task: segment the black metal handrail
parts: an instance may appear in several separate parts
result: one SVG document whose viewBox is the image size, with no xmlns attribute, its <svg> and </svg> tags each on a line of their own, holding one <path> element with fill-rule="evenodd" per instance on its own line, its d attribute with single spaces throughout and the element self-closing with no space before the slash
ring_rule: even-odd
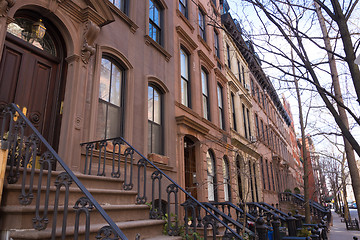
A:
<svg viewBox="0 0 360 240">
<path fill-rule="evenodd" d="M 138 177 L 137 190 L 138 192 L 136 200 L 138 204 L 145 204 L 148 198 L 146 192 L 146 172 L 148 164 L 156 170 L 151 175 L 152 184 L 150 218 L 163 218 L 164 214 L 162 207 L 162 195 L 161 191 L 162 187 L 161 182 L 164 176 L 170 183 L 166 188 L 168 204 L 172 199 L 175 204 L 175 214 L 172 214 L 169 206 L 167 209 L 167 233 L 172 236 L 179 235 L 180 229 L 177 217 L 179 216 L 178 207 L 178 190 L 182 191 L 186 196 L 187 200 L 180 205 L 184 208 L 185 235 L 187 238 L 192 235 L 197 239 L 196 232 L 197 228 L 209 225 L 213 225 L 214 221 L 222 225 L 226 228 L 226 237 L 230 239 L 234 237 L 241 240 L 243 239 L 240 235 L 229 226 L 178 184 L 151 161 L 138 151 L 125 140 L 121 137 L 81 143 L 81 146 L 85 146 L 85 154 L 84 173 L 91 175 L 94 171 L 92 168 L 94 159 L 96 159 L 98 169 L 94 169 L 98 176 L 105 176 L 106 172 L 106 160 L 108 156 L 111 160 L 111 177 L 120 178 L 121 174 L 121 161 L 123 161 L 123 168 L 124 182 L 123 186 L 124 190 L 132 190 L 134 186 L 133 178 L 134 152 L 138 155 L 139 160 L 136 164 L 138 168 Z M 200 217 L 200 208 L 206 213 L 206 216 Z M 155 199 L 156 187 L 158 191 L 157 199 Z M 111 145 L 111 151 L 107 151 L 108 145 Z M 188 231 L 190 227 L 194 230 L 192 232 Z M 125 145 L 125 150 L 120 147 Z M 97 147 L 97 153 L 94 152 Z M 173 199 L 170 198 L 174 195 Z"/>
<path fill-rule="evenodd" d="M 286 219 L 288 216 L 289 218 L 288 214 L 287 214 L 284 212 L 274 207 L 269 204 L 264 202 L 260 202 L 259 204 L 267 208 L 272 210 L 278 214 L 280 216 L 281 216 Z"/>
<path fill-rule="evenodd" d="M 260 204 L 256 202 L 247 202 L 249 203 L 245 203 L 249 206 L 255 207 L 259 210 L 258 211 L 262 212 L 262 214 L 274 216 L 277 215 L 282 222 L 285 223 L 287 219 L 282 216 L 276 213 L 275 212 L 273 209 L 270 210 Z"/>
<path fill-rule="evenodd" d="M 46 229 L 49 221 L 48 216 L 49 199 L 52 170 L 58 164 L 62 167 L 64 171 L 58 175 L 55 182 L 56 192 L 56 197 L 54 201 L 54 211 L 52 227 L 51 239 L 55 239 L 56 233 L 56 224 L 60 191 L 65 187 L 65 194 L 62 227 L 62 237 L 64 240 L 66 233 L 66 221 L 68 208 L 69 192 L 69 186 L 74 182 L 85 196 L 80 198 L 75 204 L 74 208 L 76 213 L 74 239 L 78 239 L 79 229 L 79 217 L 82 213 L 86 215 L 86 227 L 85 236 L 88 240 L 90 233 L 90 222 L 89 213 L 95 207 L 104 219 L 109 225 L 102 228 L 98 231 L 96 239 L 108 239 L 107 237 L 112 236 L 116 239 L 120 238 L 126 240 L 127 238 L 115 223 L 109 216 L 86 188 L 45 139 L 18 107 L 13 103 L 4 109 L 2 116 L 3 120 L 0 137 L 3 143 L 8 143 L 8 148 L 9 152 L 8 156 L 9 174 L 7 177 L 8 184 L 14 184 L 19 180 L 21 167 L 23 171 L 21 194 L 18 199 L 21 205 L 30 205 L 35 194 L 33 191 L 36 187 L 34 181 L 36 158 L 41 153 L 40 164 L 40 169 L 36 196 L 36 212 L 33 221 L 33 225 L 36 230 L 42 230 Z M 41 193 L 45 187 L 45 196 L 44 209 L 40 210 Z M 27 172 L 30 172 L 29 185 L 26 184 Z M 43 185 L 42 177 L 46 174 L 46 186 Z M 32 133 L 29 137 L 25 137 L 25 133 Z"/>
</svg>

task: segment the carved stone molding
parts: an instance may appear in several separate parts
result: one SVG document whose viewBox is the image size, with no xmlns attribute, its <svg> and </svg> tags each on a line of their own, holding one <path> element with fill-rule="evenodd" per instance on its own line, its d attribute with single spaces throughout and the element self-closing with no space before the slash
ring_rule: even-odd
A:
<svg viewBox="0 0 360 240">
<path fill-rule="evenodd" d="M 0 0 L 0 17 L 5 17 L 7 14 L 9 10 L 13 5 L 14 7 L 15 1 L 16 0 Z"/>
<path fill-rule="evenodd" d="M 100 29 L 96 24 L 91 21 L 89 21 L 85 23 L 85 27 L 83 37 L 83 45 L 81 51 L 81 57 L 82 61 L 86 64 L 88 63 L 90 58 L 95 52 L 95 47 L 94 42 L 96 39 L 100 31 Z"/>
</svg>

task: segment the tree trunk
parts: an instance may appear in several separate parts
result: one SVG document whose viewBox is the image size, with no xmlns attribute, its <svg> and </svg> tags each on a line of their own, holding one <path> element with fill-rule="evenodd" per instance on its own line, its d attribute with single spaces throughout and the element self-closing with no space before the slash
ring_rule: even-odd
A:
<svg viewBox="0 0 360 240">
<path fill-rule="evenodd" d="M 343 104 L 343 100 L 339 80 L 335 59 L 332 53 L 332 49 L 325 24 L 325 22 L 320 9 L 319 4 L 315 3 L 316 10 L 320 24 L 323 35 L 325 46 L 328 52 L 328 56 L 334 89 L 335 97 L 339 103 Z M 355 197 L 356 202 L 360 202 L 360 178 L 358 168 L 356 162 L 355 155 L 352 147 L 348 140 L 343 136 L 344 143 L 345 147 L 345 150 L 351 177 L 353 190 Z M 341 120 L 344 124 L 347 129 L 349 129 L 349 125 L 347 115 L 345 109 L 340 106 L 340 104 L 337 104 L 339 114 Z M 357 207 L 358 211 L 358 217 L 360 220 L 360 206 L 358 203 Z M 357 81 L 360 85 L 360 75 Z M 350 43 L 351 45 L 351 38 Z M 346 215 L 346 209 L 345 212 Z"/>
</svg>

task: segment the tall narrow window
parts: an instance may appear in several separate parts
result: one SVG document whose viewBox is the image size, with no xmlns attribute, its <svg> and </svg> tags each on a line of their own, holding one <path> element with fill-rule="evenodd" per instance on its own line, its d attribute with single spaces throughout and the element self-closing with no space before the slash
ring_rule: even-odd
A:
<svg viewBox="0 0 360 240">
<path fill-rule="evenodd" d="M 124 70 L 111 58 L 104 56 L 101 61 L 101 71 L 100 76 L 99 97 L 98 117 L 97 126 L 97 135 L 100 139 L 104 139 L 118 137 L 122 135 L 122 131 L 123 115 L 122 107 L 124 82 Z"/>
<path fill-rule="evenodd" d="M 217 88 L 218 100 L 219 115 L 219 119 L 220 127 L 223 129 L 225 129 L 224 117 L 223 106 L 223 98 L 222 87 L 218 84 Z"/>
<path fill-rule="evenodd" d="M 202 86 L 202 94 L 203 112 L 203 117 L 208 120 L 210 120 L 210 109 L 209 104 L 208 87 L 208 74 L 202 68 L 201 72 Z"/>
<path fill-rule="evenodd" d="M 245 133 L 245 137 L 247 140 L 248 136 L 248 132 L 247 132 L 248 130 L 246 120 L 246 110 L 244 104 L 242 104 L 243 116 L 243 124 Z"/>
<path fill-rule="evenodd" d="M 271 186 L 270 177 L 269 169 L 268 160 L 266 160 L 266 166 L 268 181 L 268 189 L 271 190 Z"/>
<path fill-rule="evenodd" d="M 206 41 L 206 30 L 205 26 L 206 28 L 205 21 L 205 15 L 199 8 L 199 17 L 198 21 L 199 27 L 199 33 L 202 38 L 202 39 Z"/>
<path fill-rule="evenodd" d="M 189 88 L 190 90 L 189 79 L 189 57 L 185 50 L 181 48 L 180 50 L 180 54 L 181 74 L 181 103 L 186 106 L 189 107 L 190 107 L 190 95 Z"/>
<path fill-rule="evenodd" d="M 239 202 L 242 202 L 243 198 L 242 183 L 241 175 L 242 177 L 243 173 L 241 171 L 241 159 L 239 155 L 238 155 L 236 159 L 236 164 L 237 178 L 238 192 L 240 200 Z"/>
<path fill-rule="evenodd" d="M 261 104 L 260 92 L 258 87 L 256 87 L 257 96 L 258 100 L 258 104 Z"/>
<path fill-rule="evenodd" d="M 252 136 L 251 131 L 250 116 L 250 114 L 249 109 L 246 109 L 247 114 L 247 118 L 248 130 L 249 138 Z"/>
<path fill-rule="evenodd" d="M 231 59 L 230 52 L 230 48 L 228 44 L 226 44 L 227 56 L 227 64 L 230 69 L 231 69 Z"/>
<path fill-rule="evenodd" d="M 261 124 L 262 136 L 261 136 L 263 141 L 265 142 L 265 134 L 263 121 L 261 119 Z"/>
<path fill-rule="evenodd" d="M 182 14 L 187 18 L 188 18 L 188 11 L 187 4 L 187 0 L 179 0 L 179 9 Z"/>
<path fill-rule="evenodd" d="M 231 197 L 230 184 L 229 164 L 227 159 L 224 155 L 223 162 L 223 175 L 224 193 L 224 200 L 226 201 L 230 201 Z"/>
<path fill-rule="evenodd" d="M 246 84 L 245 77 L 245 71 L 244 66 L 241 66 L 241 71 L 243 83 L 245 85 Z"/>
<path fill-rule="evenodd" d="M 267 124 L 266 126 L 266 134 L 267 144 L 270 148 L 270 144 L 269 133 L 269 129 Z"/>
<path fill-rule="evenodd" d="M 253 186 L 253 182 L 252 169 L 251 161 L 249 159 L 248 163 L 249 169 L 250 178 L 249 179 L 250 183 L 249 183 L 251 191 L 251 194 L 252 202 L 255 202 L 254 190 Z"/>
<path fill-rule="evenodd" d="M 162 137 L 162 101 L 160 92 L 157 90 L 152 86 L 148 86 L 148 152 L 151 153 L 163 154 L 163 150 L 162 148 L 163 144 Z"/>
<path fill-rule="evenodd" d="M 206 152 L 207 164 L 207 172 L 208 190 L 208 201 L 217 201 L 217 190 L 215 186 L 216 182 L 216 171 L 215 167 L 216 167 L 215 163 L 215 159 L 211 151 L 210 150 Z"/>
<path fill-rule="evenodd" d="M 231 92 L 231 98 L 232 114 L 232 121 L 234 130 L 237 131 L 236 118 L 235 105 L 235 101 L 234 97 L 235 99 L 234 93 Z"/>
<path fill-rule="evenodd" d="M 274 192 L 275 190 L 275 182 L 273 170 L 273 165 L 271 161 L 270 166 L 272 178 L 272 182 Z"/>
<path fill-rule="evenodd" d="M 266 184 L 265 177 L 264 166 L 263 159 L 264 158 L 260 157 L 261 170 L 262 176 L 263 185 L 263 189 L 266 189 Z"/>
<path fill-rule="evenodd" d="M 237 60 L 238 75 L 238 79 L 240 83 L 242 82 L 241 67 L 240 62 L 241 61 Z"/>
<path fill-rule="evenodd" d="M 255 99 L 255 89 L 254 82 L 251 78 L 251 87 L 252 95 Z"/>
<path fill-rule="evenodd" d="M 260 138 L 260 132 L 259 123 L 258 116 L 259 115 L 255 114 L 255 118 L 256 130 L 257 137 Z"/>
<path fill-rule="evenodd" d="M 258 190 L 257 183 L 256 169 L 256 165 L 257 164 L 253 163 L 254 178 L 255 192 L 256 202 L 259 202 Z"/>
<path fill-rule="evenodd" d="M 161 41 L 161 24 L 160 26 L 161 20 L 161 9 L 159 5 L 157 4 L 155 0 L 149 0 L 149 36 L 155 41 L 160 44 L 162 44 Z"/>
<path fill-rule="evenodd" d="M 215 30 L 214 32 L 214 44 L 215 52 L 217 57 L 220 58 L 220 54 L 219 43 L 219 37 L 217 32 Z"/>
</svg>

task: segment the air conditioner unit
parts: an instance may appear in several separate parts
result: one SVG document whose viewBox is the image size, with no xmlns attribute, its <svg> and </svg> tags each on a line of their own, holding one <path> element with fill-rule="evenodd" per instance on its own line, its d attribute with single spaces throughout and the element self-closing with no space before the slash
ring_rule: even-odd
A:
<svg viewBox="0 0 360 240">
<path fill-rule="evenodd" d="M 256 136 L 250 136 L 250 141 L 253 143 L 257 141 L 257 140 Z"/>
<path fill-rule="evenodd" d="M 249 85 L 245 83 L 244 86 L 247 91 L 250 91 L 250 89 Z"/>
</svg>

